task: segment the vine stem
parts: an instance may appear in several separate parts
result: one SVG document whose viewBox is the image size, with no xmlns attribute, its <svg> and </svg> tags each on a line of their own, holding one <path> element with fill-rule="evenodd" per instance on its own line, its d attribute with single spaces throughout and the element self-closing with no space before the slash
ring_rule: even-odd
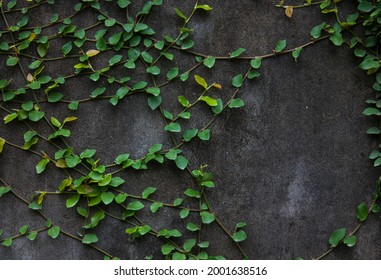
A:
<svg viewBox="0 0 381 280">
<path fill-rule="evenodd" d="M 10 187 L 11 189 L 11 193 L 17 198 L 21 201 L 28 205 L 29 205 L 29 202 L 24 198 L 16 192 L 13 189 L 4 179 L 0 178 L 0 181 L 8 187 Z M 102 249 L 92 244 L 87 244 L 88 246 L 97 251 L 111 258 L 113 258 L 113 256 L 109 253 Z M 82 243 L 82 239 L 60 228 L 60 232 L 65 235 Z M 46 221 L 50 220 L 49 219 L 41 210 L 38 210 L 37 213 Z"/>
<path fill-rule="evenodd" d="M 335 250 L 338 246 L 334 247 L 332 247 L 320 255 L 316 258 L 314 259 L 316 260 L 320 260 L 327 256 L 328 255 Z M 358 223 L 354 229 L 348 234 L 348 236 L 352 236 L 356 234 L 364 224 L 366 221 L 366 220 Z M 368 213 L 368 217 L 370 213 L 371 214 L 372 211 L 372 207 L 377 203 L 377 199 L 373 200 L 372 199 L 371 205 L 369 206 Z M 342 241 L 338 244 L 340 244 L 344 243 Z"/>
</svg>

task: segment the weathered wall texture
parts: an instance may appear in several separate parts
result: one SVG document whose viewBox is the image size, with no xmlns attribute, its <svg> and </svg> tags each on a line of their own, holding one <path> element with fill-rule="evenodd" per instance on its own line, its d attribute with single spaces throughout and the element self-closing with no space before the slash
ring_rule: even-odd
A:
<svg viewBox="0 0 381 280">
<path fill-rule="evenodd" d="M 248 238 L 242 245 L 251 259 L 289 259 L 297 257 L 314 258 L 328 249 L 328 237 L 334 229 L 342 227 L 352 229 L 357 225 L 355 209 L 360 202 L 369 200 L 378 173 L 367 156 L 375 145 L 365 131 L 373 122 L 361 114 L 365 107 L 365 100 L 372 96 L 372 80 L 356 66 L 359 62 L 347 47 L 337 48 L 326 40 L 304 49 L 297 62 L 289 55 L 264 60 L 260 71 L 262 75 L 244 86 L 240 96 L 246 103 L 246 107 L 225 112 L 213 125 L 211 142 L 194 141 L 181 148 L 188 157 L 192 168 L 208 163 L 208 170 L 214 174 L 217 187 L 209 192 L 211 202 L 220 219 L 231 229 L 240 220 L 246 221 Z M 216 56 L 225 55 L 239 47 L 247 48 L 245 55 L 252 56 L 270 53 L 279 39 L 286 39 L 290 48 L 309 42 L 311 28 L 324 20 L 320 10 L 314 8 L 297 10 L 291 19 L 287 18 L 282 10 L 274 8 L 277 1 L 264 0 L 254 1 L 250 0 L 228 1 L 207 0 L 213 11 L 196 14 L 189 25 L 194 28 L 195 51 Z M 97 150 L 97 155 L 106 162 L 112 162 L 116 155 L 127 152 L 136 157 L 144 155 L 152 144 L 159 143 L 170 146 L 168 135 L 162 130 L 163 124 L 158 112 L 151 111 L 146 103 L 146 96 L 130 96 L 117 107 L 111 106 L 107 101 L 83 104 L 76 114 L 78 121 L 70 127 L 73 133 L 69 143 L 80 150 L 91 147 Z M 33 242 L 18 238 L 10 248 L 0 247 L 0 259 L 102 259 L 101 254 L 63 235 L 54 240 L 42 234 Z M 38 159 L 16 149 L 7 148 L 0 156 L 0 177 L 11 184 L 15 190 L 29 198 L 33 190 L 55 190 L 62 179 L 62 174 L 55 174 L 52 169 L 39 176 L 34 173 L 34 167 Z M 158 187 L 158 196 L 174 199 L 192 184 L 189 176 L 168 162 L 164 168 L 157 166 L 145 172 L 127 173 L 121 176 L 128 182 L 128 188 L 139 191 L 150 185 Z M 123 258 L 140 259 L 152 254 L 159 258 L 159 241 L 154 238 L 147 238 L 130 243 L 120 223 L 106 219 L 101 228 L 99 246 Z M 358 244 L 354 249 L 340 248 L 329 255 L 329 259 L 381 259 L 380 218 L 372 217 L 357 234 Z M 43 220 L 11 195 L 0 199 L 0 227 L 8 232 L 16 232 L 20 226 L 27 223 L 31 226 L 42 224 Z M 157 39 L 166 34 L 175 36 L 181 23 L 171 7 L 180 6 L 183 11 L 190 11 L 194 1 L 164 1 L 163 6 L 155 10 L 146 21 L 155 28 Z M 196 72 L 209 81 L 219 82 L 224 87 L 220 94 L 231 93 L 230 77 L 247 70 L 247 61 L 219 61 L 213 69 L 199 68 Z M 69 232 L 76 233 L 82 225 L 73 210 L 67 210 L 64 205 L 65 197 L 48 197 L 44 202 L 45 213 Z M 222 238 L 223 242 L 212 245 L 211 251 L 229 258 L 239 258 L 239 254 L 215 225 L 206 229 L 210 239 Z M 94 86 L 85 78 L 71 81 L 64 87 L 65 95 L 75 98 L 88 96 Z M 170 108 L 178 108 L 172 93 L 190 96 L 198 89 L 177 82 L 167 88 L 164 104 Z M 0 123 L 0 136 L 21 144 L 24 127 L 20 124 L 5 125 Z M 181 223 L 169 210 L 163 208 L 159 219 L 152 218 L 151 222 L 157 226 Z M 65 65 L 54 63 L 48 71 L 61 75 L 73 72 Z M 37 24 L 44 23 L 53 12 L 49 7 L 32 20 Z M 68 115 L 64 105 L 49 107 L 60 117 Z M 57 1 L 61 8 L 59 12 L 63 15 L 72 13 L 65 1 Z M 91 13 L 86 13 L 79 19 L 87 24 L 95 19 Z M 184 59 L 178 65 L 192 65 L 191 56 L 178 54 Z M 200 108 L 199 118 L 195 120 L 200 125 L 206 121 Z M 5 66 L 5 57 L 0 56 L 1 67 Z M 13 79 L 21 79 L 16 68 Z"/>
</svg>

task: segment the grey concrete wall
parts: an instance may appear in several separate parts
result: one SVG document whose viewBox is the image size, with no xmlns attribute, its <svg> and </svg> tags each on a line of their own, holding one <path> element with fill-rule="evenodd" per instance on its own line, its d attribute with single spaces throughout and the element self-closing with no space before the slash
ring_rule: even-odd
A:
<svg viewBox="0 0 381 280">
<path fill-rule="evenodd" d="M 375 123 L 361 114 L 365 107 L 365 100 L 371 98 L 373 80 L 357 67 L 359 62 L 347 47 L 337 48 L 325 40 L 303 50 L 297 62 L 289 55 L 264 60 L 260 78 L 246 83 L 239 96 L 247 103 L 244 108 L 224 112 L 213 125 L 211 142 L 195 141 L 182 147 L 193 169 L 205 163 L 215 176 L 216 188 L 207 192 L 216 214 L 231 230 L 237 221 L 246 221 L 248 238 L 242 245 L 250 259 L 291 259 L 297 257 L 314 258 L 329 248 L 328 237 L 334 229 L 342 227 L 352 229 L 357 225 L 355 209 L 360 202 L 369 201 L 378 173 L 367 156 L 377 143 L 364 132 Z M 279 39 L 286 39 L 290 48 L 309 42 L 311 27 L 327 19 L 315 8 L 296 10 L 291 20 L 273 6 L 279 1 L 253 0 L 226 1 L 207 0 L 213 11 L 197 13 L 189 25 L 194 28 L 195 51 L 216 56 L 225 55 L 239 47 L 247 48 L 246 54 L 252 56 L 270 53 Z M 116 155 L 128 151 L 134 158 L 144 155 L 153 143 L 163 143 L 167 148 L 171 145 L 169 137 L 162 129 L 163 123 L 158 112 L 150 110 L 146 103 L 146 96 L 130 96 L 115 108 L 106 101 L 82 104 L 76 113 L 78 121 L 70 126 L 72 133 L 69 143 L 80 151 L 86 148 L 95 148 L 99 157 L 106 162 L 112 162 Z M 18 193 L 30 198 L 34 190 L 55 190 L 63 178 L 62 174 L 49 167 L 43 175 L 36 175 L 33 168 L 39 159 L 8 146 L 0 156 L 0 177 L 9 182 Z M 23 238 L 15 240 L 12 248 L 0 247 L 0 259 L 102 259 L 101 254 L 63 235 L 54 240 L 42 233 L 33 243 Z M 146 172 L 130 172 L 120 175 L 126 180 L 128 189 L 138 192 L 149 186 L 157 187 L 157 197 L 171 202 L 193 183 L 188 173 L 179 171 L 171 162 L 163 166 L 155 165 Z M 150 236 L 130 243 L 121 223 L 106 218 L 96 232 L 100 238 L 98 246 L 121 258 L 140 259 L 152 254 L 156 258 L 160 258 L 160 241 Z M 357 235 L 358 245 L 352 249 L 341 247 L 329 255 L 329 259 L 381 259 L 380 219 L 373 215 Z M 44 221 L 13 196 L 7 195 L 0 200 L 0 228 L 9 234 L 15 233 L 22 224 L 39 227 Z M 155 29 L 157 39 L 166 34 L 175 36 L 181 23 L 171 7 L 177 6 L 189 13 L 194 1 L 164 1 L 164 5 L 146 19 Z M 208 80 L 220 83 L 223 88 L 220 94 L 226 100 L 233 90 L 230 85 L 231 77 L 246 70 L 249 62 L 239 61 L 218 61 L 214 69 L 200 68 L 195 72 Z M 81 222 L 74 210 L 65 208 L 65 197 L 51 196 L 44 200 L 44 213 L 65 230 L 74 234 L 80 230 Z M 215 224 L 204 230 L 211 240 L 221 240 L 211 244 L 210 254 L 223 254 L 228 258 L 240 258 L 239 252 Z M 176 82 L 167 87 L 163 94 L 165 107 L 179 110 L 175 97 L 180 93 L 191 98 L 199 87 Z M 85 98 L 94 86 L 87 78 L 80 78 L 68 82 L 63 89 L 68 98 Z M 176 218 L 176 212 L 161 208 L 159 215 L 150 217 L 151 224 L 159 228 L 166 225 L 183 226 L 184 222 Z M 0 123 L 0 136 L 20 144 L 25 127 L 21 124 L 4 125 Z M 68 74 L 73 71 L 61 63 L 52 63 L 47 70 L 54 76 Z M 211 116 L 202 107 L 195 111 L 194 126 L 201 126 Z M 46 111 L 59 117 L 70 115 L 64 105 L 44 106 Z M 34 17 L 35 24 L 44 23 L 54 11 L 45 5 L 43 10 L 35 10 L 36 15 L 43 13 L 44 17 Z M 193 63 L 192 56 L 176 53 L 181 59 L 178 66 L 185 68 Z M 93 13 L 85 13 L 75 22 L 85 25 L 94 20 Z M 62 14 L 70 14 L 71 5 L 56 0 Z M 17 69 L 13 72 L 15 82 L 22 79 Z M 109 10 L 116 17 L 123 17 L 120 12 Z M 5 66 L 5 56 L 0 56 L 1 67 Z M 59 50 L 60 45 L 58 41 L 52 48 Z M 47 127 L 40 126 L 42 132 L 48 132 Z"/>
</svg>

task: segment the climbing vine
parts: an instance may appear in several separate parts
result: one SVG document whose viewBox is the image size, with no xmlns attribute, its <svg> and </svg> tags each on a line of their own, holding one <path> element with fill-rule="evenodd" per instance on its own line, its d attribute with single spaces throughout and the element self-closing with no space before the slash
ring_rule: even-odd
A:
<svg viewBox="0 0 381 280">
<path fill-rule="evenodd" d="M 61 177 L 59 184 L 48 190 L 34 189 L 27 198 L 17 191 L 18 187 L 1 178 L 0 198 L 12 195 L 43 218 L 45 224 L 37 229 L 25 223 L 17 233 L 0 231 L 0 241 L 3 246 L 11 246 L 14 240 L 25 237 L 32 241 L 45 231 L 53 240 L 62 234 L 88 246 L 104 255 L 107 259 L 128 257 L 104 250 L 96 232 L 108 218 L 120 222 L 120 228 L 132 241 L 144 240 L 148 235 L 161 240 L 161 248 L 153 248 L 151 258 L 159 252 L 165 259 L 224 259 L 224 253 L 210 255 L 209 248 L 220 240 L 211 240 L 205 232 L 211 226 L 219 228 L 235 246 L 242 258 L 251 258 L 245 252 L 243 243 L 247 238 L 244 221 L 237 221 L 234 228 L 228 228 L 215 211 L 209 198 L 217 187 L 206 163 L 192 162 L 181 148 L 191 142 L 213 141 L 212 127 L 215 122 L 225 111 L 238 109 L 246 105 L 240 94 L 243 86 L 255 82 L 260 76 L 263 59 L 289 54 L 297 61 L 303 49 L 323 40 L 329 40 L 336 46 L 349 46 L 362 61 L 359 66 L 369 74 L 376 74 L 375 99 L 367 101 L 369 107 L 364 110 L 365 115 L 380 116 L 381 74 L 377 74 L 380 64 L 378 52 L 379 30 L 378 16 L 381 11 L 381 4 L 359 0 L 358 12 L 348 15 L 344 21 L 339 11 L 340 1 L 308 1 L 298 6 L 290 6 L 283 1 L 277 6 L 284 9 L 286 16 L 292 17 L 297 8 L 320 7 L 323 14 L 335 14 L 334 23 L 324 22 L 312 28 L 311 35 L 303 45 L 289 48 L 285 39 L 279 40 L 269 54 L 245 56 L 245 48 L 238 48 L 223 57 L 200 53 L 194 50 L 192 19 L 196 13 L 213 13 L 213 7 L 195 0 L 192 10 L 184 11 L 179 7 L 172 7 L 180 22 L 176 36 L 161 35 L 148 20 L 163 6 L 163 0 L 155 0 L 139 3 L 127 0 L 110 1 L 84 0 L 70 3 L 72 14 L 64 16 L 57 10 L 55 0 L 16 1 L 0 1 L 1 14 L 0 53 L 4 69 L 0 81 L 1 96 L 0 108 L 4 125 L 18 132 L 22 126 L 22 144 L 0 132 L 0 154 L 14 149 L 23 151 L 35 160 L 35 173 L 39 174 L 57 171 Z M 79 119 L 79 112 L 91 106 L 96 107 L 99 102 L 106 102 L 116 110 L 128 110 L 130 100 L 142 95 L 153 114 L 161 119 L 161 129 L 168 137 L 168 143 L 155 143 L 140 157 L 134 157 L 134 150 L 115 155 L 113 162 L 106 162 L 90 144 L 83 151 L 76 148 L 72 131 Z M 131 174 L 169 165 L 176 167 L 179 173 L 187 174 L 190 186 L 180 191 L 182 195 L 173 197 L 169 194 L 162 200 L 158 186 L 143 186 L 138 193 L 131 191 L 128 179 Z M 361 202 L 357 209 L 358 226 L 348 233 L 344 228 L 335 229 L 329 239 L 330 249 L 318 258 L 324 257 L 341 244 L 351 247 L 356 243 L 356 233 L 371 213 L 379 213 L 380 182 L 378 181 L 370 203 Z M 61 203 L 83 222 L 74 235 L 45 213 L 45 201 L 52 196 L 59 197 Z M 201 74 L 200 68 L 211 72 L 221 60 L 240 61 L 247 69 L 230 77 L 230 88 L 223 88 L 220 82 Z M 67 84 L 81 79 L 91 80 L 93 87 L 79 93 L 67 92 Z M 167 212 L 163 209 L 170 209 L 182 222 L 170 227 L 157 226 L 151 218 L 166 220 Z M 29 15 L 37 10 L 55 11 L 41 19 L 39 26 L 31 26 L 36 23 Z M 175 96 L 168 94 L 170 85 L 179 85 L 194 89 L 193 95 L 178 89 Z M 370 154 L 375 166 L 381 165 L 381 151 L 377 150 Z M 363 26 L 366 30 L 366 38 L 357 37 L 353 27 Z M 64 64 L 66 72 L 58 74 L 51 66 L 55 63 Z M 367 133 L 380 136 L 380 127 L 371 127 Z M 94 21 L 77 20 L 90 12 Z M 185 64 L 180 59 L 184 54 L 188 59 Z"/>
</svg>

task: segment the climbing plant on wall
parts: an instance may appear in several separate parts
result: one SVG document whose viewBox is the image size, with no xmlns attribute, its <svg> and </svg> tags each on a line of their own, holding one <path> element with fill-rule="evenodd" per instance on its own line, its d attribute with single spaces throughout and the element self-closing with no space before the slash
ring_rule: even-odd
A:
<svg viewBox="0 0 381 280">
<path fill-rule="evenodd" d="M 44 225 L 38 228 L 30 226 L 27 220 L 17 233 L 0 231 L 1 245 L 10 247 L 17 238 L 27 238 L 32 241 L 44 232 L 54 239 L 62 234 L 98 251 L 108 258 L 127 258 L 102 249 L 98 244 L 102 242 L 96 232 L 108 218 L 122 222 L 120 228 L 131 240 L 144 240 L 148 235 L 162 240 L 160 248 L 152 248 L 152 254 L 160 253 L 165 259 L 224 259 L 224 252 L 211 255 L 208 248 L 219 241 L 211 239 L 204 231 L 213 224 L 225 234 L 243 258 L 249 258 L 242 245 L 247 238 L 244 221 L 237 221 L 231 230 L 222 222 L 209 199 L 214 188 L 218 189 L 206 164 L 197 162 L 192 163 L 181 147 L 195 141 L 213 141 L 213 124 L 224 112 L 241 108 L 246 104 L 240 96 L 242 87 L 260 77 L 260 70 L 263 59 L 283 55 L 290 55 L 297 61 L 303 49 L 323 40 L 329 40 L 336 46 L 349 46 L 362 61 L 359 67 L 369 74 L 376 74 L 375 99 L 367 101 L 368 105 L 363 114 L 380 116 L 381 77 L 377 72 L 379 68 L 378 49 L 378 15 L 381 11 L 381 4 L 361 0 L 357 11 L 343 19 L 339 9 L 340 1 L 307 1 L 299 6 L 289 6 L 283 0 L 277 7 L 284 8 L 286 16 L 292 17 L 297 8 L 320 7 L 324 14 L 334 14 L 336 22 L 323 22 L 312 28 L 310 37 L 302 46 L 288 47 L 286 39 L 280 39 L 268 54 L 246 55 L 246 49 L 238 48 L 223 56 L 196 52 L 191 19 L 196 13 L 213 13 L 213 7 L 195 0 L 192 10 L 186 11 L 179 7 L 173 7 L 172 12 L 178 16 L 178 34 L 174 36 L 164 35 L 149 24 L 149 18 L 157 13 L 163 4 L 162 0 L 144 2 L 127 0 L 109 1 L 82 0 L 68 3 L 72 8 L 72 14 L 62 16 L 54 0 L 16 1 L 0 1 L 1 11 L 0 51 L 2 72 L 0 81 L 1 97 L 0 106 L 3 122 L 9 128 L 16 127 L 15 132 L 22 130 L 22 143 L 14 142 L 0 132 L 0 153 L 14 149 L 24 151 L 24 157 L 32 157 L 35 162 L 35 169 L 26 171 L 41 174 L 56 171 L 61 175 L 60 183 L 50 190 L 32 189 L 28 198 L 19 193 L 16 186 L 1 178 L 0 199 L 7 199 L 11 194 L 44 219 Z M 129 151 L 114 156 L 113 162 L 105 162 L 89 142 L 87 149 L 77 149 L 72 134 L 80 111 L 105 101 L 116 110 L 128 110 L 129 100 L 143 96 L 152 114 L 162 120 L 162 132 L 168 135 L 171 143 L 156 143 L 146 150 L 144 156 L 135 159 Z M 132 193 L 127 179 L 131 172 L 144 172 L 152 168 L 166 168 L 168 164 L 177 168 L 179 173 L 187 173 L 190 187 L 183 189 L 181 196 L 159 199 L 160 189 L 155 186 L 146 186 L 138 193 Z M 380 186 L 379 181 L 370 203 L 361 202 L 357 209 L 358 226 L 350 232 L 341 227 L 334 230 L 329 239 L 330 249 L 318 258 L 322 258 L 342 243 L 352 248 L 356 242 L 355 234 L 370 214 L 379 212 Z M 45 213 L 45 201 L 51 196 L 59 196 L 60 202 L 83 222 L 75 235 Z M 246 66 L 246 71 L 233 74 L 229 88 L 224 88 L 209 76 L 202 75 L 200 69 L 218 72 L 218 63 L 223 60 L 238 61 Z M 152 218 L 166 220 L 164 208 L 172 209 L 180 221 L 176 227 L 158 227 L 153 225 Z M 91 82 L 93 87 L 79 93 L 67 92 L 67 84 L 80 78 Z M 192 88 L 193 94 L 179 90 L 173 95 L 166 94 L 173 85 Z M 375 150 L 370 155 L 376 166 L 381 165 L 381 151 Z M 366 29 L 366 37 L 362 39 L 353 31 L 361 25 Z M 66 68 L 65 74 L 56 74 L 54 62 Z M 40 10 L 43 17 L 36 22 L 30 15 Z M 85 13 L 92 14 L 93 22 L 80 21 Z M 379 127 L 373 127 L 368 130 L 369 134 L 380 135 Z M 183 64 L 182 55 L 187 55 L 188 61 Z"/>
</svg>

